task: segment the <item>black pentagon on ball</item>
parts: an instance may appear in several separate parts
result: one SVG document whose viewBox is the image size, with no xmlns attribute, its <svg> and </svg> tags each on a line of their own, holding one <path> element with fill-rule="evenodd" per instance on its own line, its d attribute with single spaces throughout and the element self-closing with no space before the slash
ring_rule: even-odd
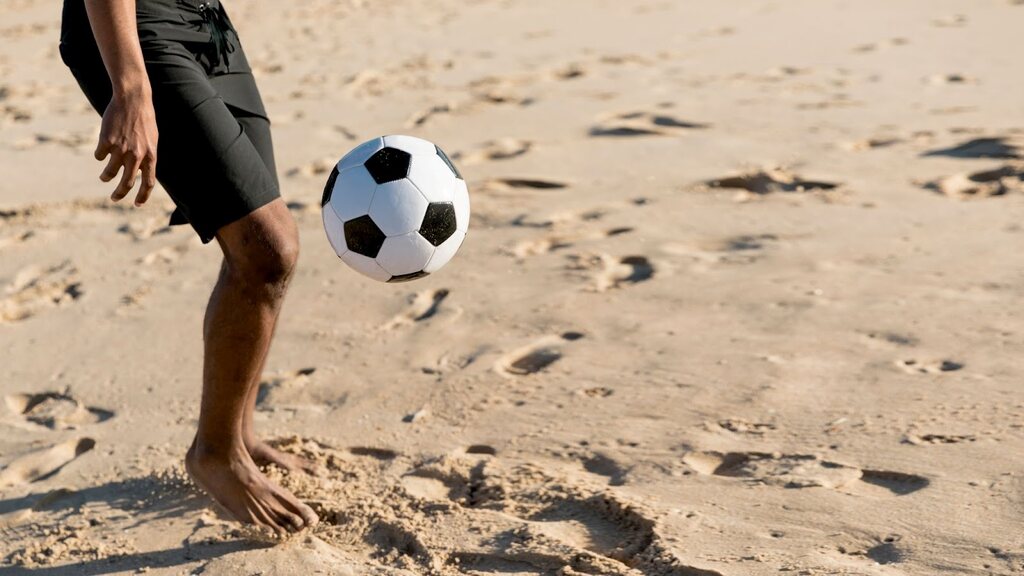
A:
<svg viewBox="0 0 1024 576">
<path fill-rule="evenodd" d="M 442 160 L 450 169 L 456 178 L 463 179 L 461 174 L 445 153 L 439 147 L 435 145 L 435 149 L 437 154 Z"/>
<path fill-rule="evenodd" d="M 434 202 L 429 204 L 425 212 L 425 215 L 418 232 L 433 245 L 438 246 L 454 234 L 457 226 L 454 205 L 450 202 Z"/>
<path fill-rule="evenodd" d="M 376 258 L 385 240 L 386 236 L 367 214 L 344 223 L 344 233 L 347 247 L 354 252 L 370 258 Z"/>
<path fill-rule="evenodd" d="M 401 275 L 393 276 L 386 282 L 391 283 L 398 283 L 411 281 L 420 278 L 424 277 L 429 275 L 429 273 L 424 271 L 419 271 L 413 273 L 405 274 Z"/>
<path fill-rule="evenodd" d="M 334 186 L 338 177 L 339 172 L 336 164 L 327 181 L 323 191 L 321 206 L 325 206 L 330 201 Z"/>
<path fill-rule="evenodd" d="M 363 165 L 378 185 L 408 177 L 411 159 L 410 153 L 391 147 L 384 147 L 371 156 Z"/>
</svg>

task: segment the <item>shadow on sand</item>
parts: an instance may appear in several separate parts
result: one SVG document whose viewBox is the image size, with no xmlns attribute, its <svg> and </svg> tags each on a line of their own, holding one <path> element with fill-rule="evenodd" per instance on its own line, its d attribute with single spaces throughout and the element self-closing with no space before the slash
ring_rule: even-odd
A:
<svg viewBox="0 0 1024 576">
<path fill-rule="evenodd" d="M 82 513 L 83 509 L 113 511 L 111 521 L 118 523 L 118 531 L 129 532 L 140 525 L 172 517 L 181 518 L 187 514 L 197 512 L 209 505 L 209 500 L 183 479 L 172 475 L 154 474 L 105 483 L 77 490 L 59 490 L 0 500 L 0 520 L 17 516 L 19 512 L 46 515 L 44 522 L 34 522 L 30 519 L 5 527 L 0 522 L 0 531 L 9 543 L 24 531 L 27 538 L 41 526 L 62 526 Z M 120 554 L 88 561 L 51 566 L 28 567 L 11 565 L 17 550 L 0 559 L 0 572 L 7 576 L 87 576 L 136 571 L 147 568 L 164 568 L 214 559 L 225 554 L 266 547 L 266 543 L 245 539 L 220 542 L 208 540 L 197 546 L 190 541 L 194 531 L 181 540 L 180 546 L 143 552 Z"/>
</svg>

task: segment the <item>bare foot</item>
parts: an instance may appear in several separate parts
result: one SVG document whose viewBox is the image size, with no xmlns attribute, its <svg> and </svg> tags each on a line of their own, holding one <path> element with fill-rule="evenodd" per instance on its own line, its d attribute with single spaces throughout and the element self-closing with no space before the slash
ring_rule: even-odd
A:
<svg viewBox="0 0 1024 576">
<path fill-rule="evenodd" d="M 280 536 L 316 525 L 319 519 L 314 511 L 286 490 L 270 482 L 258 469 L 244 446 L 227 450 L 223 453 L 206 450 L 195 441 L 186 456 L 186 469 L 194 481 L 237 520 L 243 523 L 251 523 L 268 527 Z"/>
<path fill-rule="evenodd" d="M 274 465 L 290 472 L 302 472 L 314 476 L 320 476 L 324 470 L 312 460 L 298 455 L 281 451 L 262 441 L 254 441 L 246 446 L 254 462 L 261 466 Z"/>
</svg>

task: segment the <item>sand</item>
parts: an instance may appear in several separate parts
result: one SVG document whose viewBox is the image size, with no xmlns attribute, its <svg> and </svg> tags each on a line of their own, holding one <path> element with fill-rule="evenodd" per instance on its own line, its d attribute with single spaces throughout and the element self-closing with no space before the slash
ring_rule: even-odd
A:
<svg viewBox="0 0 1024 576">
<path fill-rule="evenodd" d="M 195 428 L 200 386 L 200 319 L 220 258 L 187 228 L 164 226 L 172 205 L 161 190 L 144 209 L 110 205 L 91 153 L 99 123 L 58 58 L 59 1 L 3 0 L 0 17 L 0 565 L 4 575 L 227 574 L 877 575 L 1012 574 L 1024 572 L 1022 509 L 1024 290 L 1024 77 L 1020 72 L 1024 4 L 1008 0 L 709 0 L 697 1 L 511 0 L 228 2 L 272 116 L 283 191 L 300 226 L 303 252 L 263 384 L 256 425 L 284 448 L 316 458 L 328 473 L 319 479 L 268 470 L 321 513 L 321 526 L 281 544 L 225 521 L 182 472 L 181 460 Z M 320 225 L 318 199 L 332 163 L 360 141 L 388 133 L 422 135 L 450 151 L 469 181 L 474 211 L 470 234 L 459 255 L 442 272 L 411 284 L 379 285 L 352 272 L 334 257 Z"/>
</svg>

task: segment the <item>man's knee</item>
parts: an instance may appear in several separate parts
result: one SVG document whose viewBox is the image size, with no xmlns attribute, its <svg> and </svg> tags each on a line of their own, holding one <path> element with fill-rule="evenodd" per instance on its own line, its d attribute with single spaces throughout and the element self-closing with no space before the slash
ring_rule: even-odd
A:
<svg viewBox="0 0 1024 576">
<path fill-rule="evenodd" d="M 283 289 L 291 277 L 297 263 L 299 252 L 299 243 L 296 225 L 285 207 L 283 212 L 272 209 L 260 209 L 237 223 L 226 226 L 218 236 L 224 249 L 228 270 L 251 286 L 265 286 L 275 289 Z"/>
<path fill-rule="evenodd" d="M 274 235 L 266 238 L 266 242 L 259 242 L 252 244 L 242 251 L 241 257 L 234 260 L 235 269 L 248 283 L 280 287 L 286 286 L 291 277 L 297 263 L 299 252 L 299 245 L 297 236 L 291 235 Z"/>
</svg>

